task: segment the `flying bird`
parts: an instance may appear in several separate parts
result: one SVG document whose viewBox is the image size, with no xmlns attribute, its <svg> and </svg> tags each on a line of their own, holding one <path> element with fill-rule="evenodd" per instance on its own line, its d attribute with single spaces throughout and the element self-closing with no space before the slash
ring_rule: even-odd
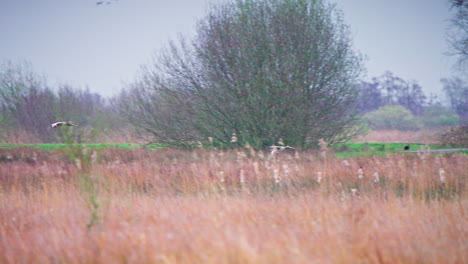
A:
<svg viewBox="0 0 468 264">
<path fill-rule="evenodd" d="M 280 154 L 280 152 L 282 152 L 288 150 L 295 150 L 295 148 L 288 146 L 271 146 L 267 147 L 270 149 L 270 155 L 272 156 L 276 156 Z"/>
<path fill-rule="evenodd" d="M 61 122 L 56 122 L 52 124 L 51 125 L 52 128 L 57 128 L 64 125 L 67 126 L 77 126 L 71 121 L 59 121 Z"/>
<path fill-rule="evenodd" d="M 280 150 L 282 151 L 288 149 L 295 150 L 295 148 L 288 146 L 269 146 L 269 149 L 272 150 Z"/>
<path fill-rule="evenodd" d="M 103 4 L 110 5 L 112 2 L 110 0 L 106 1 L 96 1 L 96 5 L 105 5 Z M 119 0 L 115 0 L 113 1 L 117 1 Z"/>
</svg>

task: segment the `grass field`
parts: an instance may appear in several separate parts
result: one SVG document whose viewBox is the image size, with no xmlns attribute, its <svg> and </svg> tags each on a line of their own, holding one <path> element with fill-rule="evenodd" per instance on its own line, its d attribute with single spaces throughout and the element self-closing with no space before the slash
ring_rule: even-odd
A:
<svg viewBox="0 0 468 264">
<path fill-rule="evenodd" d="M 47 143 L 41 144 L 12 144 L 0 143 L 0 149 L 7 149 L 28 148 L 46 150 L 54 150 L 68 148 L 72 145 L 68 144 L 45 144 Z M 84 144 L 73 144 L 77 146 L 85 147 L 95 149 L 109 148 L 113 147 L 121 149 L 132 149 L 137 148 L 142 146 L 142 144 L 120 143 L 88 143 Z"/>
<path fill-rule="evenodd" d="M 432 149 L 430 150 L 453 148 L 451 147 L 443 146 L 435 144 L 429 145 L 417 143 L 343 143 L 330 146 L 330 150 L 334 152 L 337 157 L 346 158 L 358 156 L 379 155 L 386 155 L 403 151 L 405 146 L 408 146 L 410 150 Z M 69 149 L 70 147 L 87 148 L 96 150 L 110 148 L 126 149 L 127 150 L 139 148 L 143 148 L 149 150 L 159 150 L 166 147 L 162 144 L 158 144 L 154 143 L 149 145 L 145 144 L 115 143 L 103 143 L 99 144 L 95 143 L 81 144 L 72 144 L 74 145 L 66 144 L 10 144 L 0 143 L 0 149 L 9 149 L 28 148 L 44 150 L 58 150 Z"/>
<path fill-rule="evenodd" d="M 434 155 L 430 153 L 402 154 L 397 152 L 401 145 L 384 145 L 386 156 L 372 155 L 338 158 L 335 152 L 381 151 L 382 146 L 369 144 L 339 146 L 316 153 L 296 152 L 271 156 L 267 153 L 254 151 L 179 150 L 169 149 L 150 151 L 137 147 L 75 145 L 41 148 L 26 146 L 1 146 L 0 151 L 0 216 L 0 263 L 468 263 L 468 233 L 466 184 L 468 167 L 468 157 L 461 153 Z"/>
</svg>

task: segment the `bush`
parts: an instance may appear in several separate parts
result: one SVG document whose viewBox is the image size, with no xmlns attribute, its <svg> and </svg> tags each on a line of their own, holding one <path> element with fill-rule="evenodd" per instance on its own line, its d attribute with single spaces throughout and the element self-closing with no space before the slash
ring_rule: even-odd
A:
<svg viewBox="0 0 468 264">
<path fill-rule="evenodd" d="M 435 105 L 429 107 L 425 109 L 421 119 L 422 124 L 426 127 L 431 128 L 442 126 L 456 126 L 459 122 L 459 118 L 457 114 L 452 111 L 441 105 Z"/>
<path fill-rule="evenodd" d="M 364 116 L 368 123 L 371 128 L 379 130 L 389 129 L 404 130 L 416 130 L 420 128 L 419 122 L 409 110 L 402 106 L 398 105 L 392 106 L 384 106 L 375 111 L 369 113 Z"/>
<path fill-rule="evenodd" d="M 442 133 L 438 135 L 438 139 L 440 144 L 442 145 L 446 145 L 456 147 L 468 147 L 468 126 L 460 126 L 458 127 L 453 127 Z"/>
</svg>

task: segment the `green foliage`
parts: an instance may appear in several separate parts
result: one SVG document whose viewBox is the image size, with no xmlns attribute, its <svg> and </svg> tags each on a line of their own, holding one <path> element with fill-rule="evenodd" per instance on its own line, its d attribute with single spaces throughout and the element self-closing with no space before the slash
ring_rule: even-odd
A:
<svg viewBox="0 0 468 264">
<path fill-rule="evenodd" d="M 384 156 L 393 153 L 397 153 L 403 151 L 405 146 L 408 146 L 410 151 L 425 150 L 432 150 L 453 148 L 446 144 L 444 145 L 433 144 L 435 145 L 428 145 L 416 143 L 344 143 L 342 144 L 335 144 L 330 146 L 335 152 L 335 156 L 339 158 L 345 158 L 365 156 L 375 155 Z"/>
<path fill-rule="evenodd" d="M 109 148 L 113 147 L 121 149 L 132 149 L 137 148 L 142 146 L 142 144 L 126 143 L 82 143 L 78 144 L 73 144 L 82 148 L 95 149 L 100 149 Z M 35 148 L 45 150 L 55 150 L 62 149 L 70 147 L 70 144 L 63 143 L 59 144 L 0 144 L 0 149 L 9 149 L 26 147 L 31 148 Z M 162 144 L 158 144 L 154 143 L 146 148 L 153 149 L 159 149 L 165 146 Z"/>
<path fill-rule="evenodd" d="M 443 89 L 449 102 L 452 109 L 454 111 L 459 115 L 460 119 L 460 125 L 468 125 L 468 83 L 464 80 L 457 77 L 447 78 L 440 79 L 443 85 Z"/>
<path fill-rule="evenodd" d="M 420 119 L 424 127 L 430 128 L 444 126 L 456 126 L 459 122 L 459 118 L 457 114 L 444 107 L 441 105 L 433 105 L 425 109 L 423 114 Z"/>
<path fill-rule="evenodd" d="M 320 138 L 330 143 L 348 141 L 356 132 L 357 112 L 355 108 L 356 94 L 356 84 L 362 71 L 361 57 L 353 50 L 348 28 L 343 22 L 342 16 L 333 5 L 321 0 L 250 0 L 246 1 L 230 1 L 212 7 L 207 17 L 199 22 L 194 40 L 174 43 L 157 58 L 152 67 L 145 68 L 141 78 L 134 83 L 129 93 L 122 93 L 122 108 L 141 133 L 152 135 L 152 141 L 172 143 L 177 142 L 204 141 L 211 137 L 218 145 L 236 147 L 249 145 L 256 149 L 262 149 L 283 139 L 285 144 L 301 148 L 315 147 Z M 238 140 L 232 143 L 231 137 L 235 132 Z"/>
<path fill-rule="evenodd" d="M 335 151 L 336 151 L 335 156 L 339 158 L 347 158 L 361 156 L 377 155 L 382 156 L 392 153 L 396 152 L 403 151 L 405 146 L 409 145 L 411 150 L 416 150 L 420 148 L 419 144 L 394 143 L 344 143 L 342 144 L 335 144 L 330 147 Z"/>
<path fill-rule="evenodd" d="M 371 128 L 379 130 L 387 129 L 406 130 L 416 130 L 420 128 L 417 120 L 409 110 L 402 106 L 398 105 L 392 106 L 386 106 L 382 107 L 375 111 L 368 113 L 364 117 L 368 122 Z"/>
<path fill-rule="evenodd" d="M 343 151 L 341 152 L 350 151 L 402 151 L 407 144 L 411 148 L 409 149 L 415 150 L 419 149 L 421 145 L 419 144 L 396 143 L 345 143 L 341 144 L 337 144 L 330 146 L 337 151 Z"/>
<path fill-rule="evenodd" d="M 5 133 L 6 135 L 6 124 L 5 115 L 0 112 L 0 141 L 4 136 Z"/>
</svg>

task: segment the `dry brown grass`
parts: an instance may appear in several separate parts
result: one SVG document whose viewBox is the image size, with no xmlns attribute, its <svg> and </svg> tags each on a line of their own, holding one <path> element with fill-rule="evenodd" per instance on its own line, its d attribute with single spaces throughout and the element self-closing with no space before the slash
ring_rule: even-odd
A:
<svg viewBox="0 0 468 264">
<path fill-rule="evenodd" d="M 439 142 L 437 135 L 446 128 L 439 128 L 437 129 L 423 129 L 416 131 L 410 131 L 388 130 L 374 130 L 369 133 L 365 135 L 360 136 L 352 141 L 354 142 L 371 142 L 394 143 L 411 143 L 434 144 L 438 144 Z"/>
<path fill-rule="evenodd" d="M 22 149 L 0 151 L 0 156 L 16 157 L 0 163 L 0 263 L 393 263 L 468 263 L 468 239 L 466 181 L 468 168 L 467 157 L 463 155 L 438 156 L 432 155 L 394 155 L 383 157 L 356 158 L 344 160 L 325 155 L 306 153 L 283 155 L 273 159 L 260 152 L 177 151 L 110 150 L 94 155 L 84 155 L 79 166 L 62 153 Z M 364 178 L 358 180 L 357 169 L 363 166 Z M 374 182 L 375 171 L 379 174 L 379 183 Z M 323 179 L 317 183 L 319 171 Z M 239 182 L 241 173 L 245 182 Z"/>
</svg>

